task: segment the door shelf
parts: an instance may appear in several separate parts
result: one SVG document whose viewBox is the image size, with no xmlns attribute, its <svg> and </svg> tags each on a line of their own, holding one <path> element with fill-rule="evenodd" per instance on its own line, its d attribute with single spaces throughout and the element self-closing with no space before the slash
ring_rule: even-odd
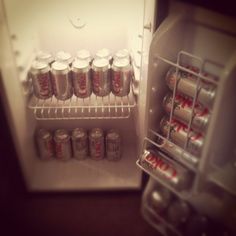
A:
<svg viewBox="0 0 236 236">
<path fill-rule="evenodd" d="M 45 100 L 36 98 L 33 94 L 30 98 L 28 105 L 29 109 L 33 110 L 34 115 L 37 120 L 59 120 L 82 119 L 122 119 L 129 118 L 131 114 L 132 110 L 136 105 L 135 97 L 131 92 L 128 96 L 120 97 L 114 96 L 112 93 L 107 96 L 103 97 L 99 97 L 93 94 L 90 97 L 82 99 L 77 97 L 74 95 L 69 99 L 65 101 L 60 101 L 54 97 Z"/>
<path fill-rule="evenodd" d="M 165 219 L 161 216 L 157 214 L 156 213 L 153 209 L 148 206 L 148 204 L 144 203 L 143 202 L 142 208 L 142 212 L 145 219 L 156 229 L 163 235 L 167 236 L 168 235 L 168 231 L 170 231 L 173 235 L 180 236 L 182 235 L 175 227 L 168 223 L 166 219 Z"/>
</svg>

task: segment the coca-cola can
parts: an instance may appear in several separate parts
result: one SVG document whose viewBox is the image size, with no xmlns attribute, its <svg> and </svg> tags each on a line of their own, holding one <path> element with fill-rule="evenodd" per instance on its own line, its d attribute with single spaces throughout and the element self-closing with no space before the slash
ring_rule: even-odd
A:
<svg viewBox="0 0 236 236">
<path fill-rule="evenodd" d="M 207 83 L 202 80 L 201 80 L 199 84 L 199 88 L 197 88 L 197 77 L 193 75 L 190 73 L 180 70 L 179 70 L 177 74 L 176 69 L 177 68 L 171 67 L 167 73 L 166 78 L 166 82 L 170 89 L 173 90 L 176 81 L 177 85 L 177 92 L 188 96 L 193 98 L 196 93 L 196 90 L 199 89 L 197 97 L 197 101 L 201 103 L 203 105 L 209 108 L 211 108 L 215 97 L 216 87 L 212 84 L 207 82 Z"/>
<path fill-rule="evenodd" d="M 106 158 L 109 160 L 115 161 L 120 159 L 121 157 L 121 139 L 120 134 L 117 130 L 113 129 L 112 129 L 108 131 L 106 135 Z"/>
<path fill-rule="evenodd" d="M 179 120 L 187 125 L 191 119 L 192 109 L 193 104 L 192 100 L 186 97 L 184 97 L 180 95 L 176 95 L 174 102 L 173 114 L 175 118 L 179 119 Z M 194 107 L 191 126 L 194 129 L 201 132 L 205 131 L 210 117 L 209 110 L 208 108 L 204 107 L 198 103 L 196 103 Z M 172 94 L 167 94 L 164 98 L 163 102 L 163 106 L 165 110 L 168 114 L 170 114 L 172 107 L 173 98 Z"/>
<path fill-rule="evenodd" d="M 101 48 L 103 49 L 98 50 L 95 55 L 95 59 L 101 59 L 103 58 L 108 60 L 111 65 L 112 63 L 112 57 L 109 49 L 105 48 Z"/>
<path fill-rule="evenodd" d="M 72 131 L 72 141 L 73 153 L 73 157 L 80 160 L 81 159 L 85 159 L 88 155 L 88 136 L 86 130 L 82 128 L 77 128 Z"/>
<path fill-rule="evenodd" d="M 95 160 L 100 160 L 104 158 L 105 153 L 104 136 L 103 130 L 99 128 L 95 128 L 91 130 L 89 134 L 89 143 L 90 157 Z"/>
<path fill-rule="evenodd" d="M 63 101 L 68 99 L 72 97 L 73 93 L 72 81 L 70 75 L 70 71 L 68 65 L 64 63 L 55 61 L 51 67 L 52 81 L 54 94 L 57 99 Z"/>
<path fill-rule="evenodd" d="M 124 96 L 128 95 L 130 91 L 131 73 L 131 67 L 128 59 L 122 59 L 120 60 L 114 60 L 112 66 L 112 77 L 111 75 L 112 80 L 112 84 L 111 89 L 112 89 L 112 93 L 117 96 Z"/>
<path fill-rule="evenodd" d="M 36 97 L 40 99 L 47 99 L 51 97 L 52 97 L 53 93 L 52 83 L 50 75 L 50 68 L 48 64 L 44 62 L 38 61 L 33 61 L 30 71 L 30 77 L 32 78 L 33 92 Z"/>
<path fill-rule="evenodd" d="M 148 201 L 149 205 L 155 212 L 160 213 L 164 211 L 168 206 L 169 205 L 172 198 L 172 193 L 166 188 L 159 186 L 158 187 L 154 189 L 151 191 L 150 192 L 148 196 Z"/>
<path fill-rule="evenodd" d="M 92 57 L 89 51 L 84 49 L 80 50 L 76 52 L 76 59 L 80 60 L 84 60 L 87 61 L 91 66 L 92 58 Z"/>
<path fill-rule="evenodd" d="M 89 97 L 92 93 L 92 87 L 90 73 L 90 67 L 88 61 L 84 60 L 75 60 L 72 65 L 72 80 L 74 89 L 74 93 L 77 97 L 84 98 Z"/>
<path fill-rule="evenodd" d="M 141 158 L 141 165 L 146 168 L 152 172 L 161 179 L 173 187 L 178 190 L 182 190 L 187 189 L 189 188 L 192 182 L 192 176 L 190 171 L 179 164 L 173 161 L 171 162 L 163 153 L 156 151 L 153 149 L 147 149 L 149 150 L 144 150 L 144 151 Z"/>
<path fill-rule="evenodd" d="M 53 137 L 51 133 L 48 130 L 44 129 L 39 129 L 36 134 L 36 140 L 39 153 L 39 155 L 40 159 L 44 160 L 48 160 L 53 158 L 54 156 L 54 146 Z"/>
<path fill-rule="evenodd" d="M 92 85 L 94 94 L 98 96 L 106 96 L 110 93 L 111 89 L 110 74 L 110 68 L 108 60 L 104 58 L 100 59 L 94 59 L 92 66 Z"/>
<path fill-rule="evenodd" d="M 54 61 L 54 59 L 51 53 L 43 51 L 39 51 L 36 55 L 36 60 L 43 62 L 44 62 L 51 65 Z"/>
<path fill-rule="evenodd" d="M 63 129 L 59 129 L 55 131 L 54 138 L 56 154 L 56 158 L 59 160 L 69 160 L 72 156 L 71 142 L 69 132 Z"/>
<path fill-rule="evenodd" d="M 70 53 L 63 51 L 59 51 L 57 52 L 55 57 L 56 61 L 64 63 L 68 65 L 71 65 L 73 60 L 73 58 Z"/>
<path fill-rule="evenodd" d="M 187 150 L 194 155 L 195 155 L 199 156 L 201 152 L 204 141 L 203 135 L 200 133 L 194 132 L 191 128 L 188 135 L 188 127 L 182 123 L 178 122 L 178 121 L 173 119 L 170 124 L 168 119 L 169 118 L 165 117 L 161 120 L 160 124 L 160 128 L 163 134 L 163 135 L 167 136 L 170 126 L 170 139 L 176 144 L 183 148 L 185 147 L 185 144 L 188 140 Z"/>
<path fill-rule="evenodd" d="M 179 200 L 175 200 L 174 202 L 170 204 L 167 211 L 167 215 L 168 221 L 172 224 L 176 226 L 178 226 L 186 222 L 190 216 L 191 210 L 189 206 L 185 201 L 181 200 L 177 199 Z"/>
</svg>

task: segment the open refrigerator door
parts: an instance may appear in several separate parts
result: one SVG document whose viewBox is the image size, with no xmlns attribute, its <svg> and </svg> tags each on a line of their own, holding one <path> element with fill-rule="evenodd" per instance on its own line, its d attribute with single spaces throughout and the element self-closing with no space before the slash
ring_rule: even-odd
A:
<svg viewBox="0 0 236 236">
<path fill-rule="evenodd" d="M 236 43 L 235 20 L 213 12 L 193 6 L 173 3 L 170 7 L 170 13 L 157 30 L 152 41 L 149 56 L 149 63 L 146 112 L 147 125 L 146 130 L 146 136 L 143 142 L 143 150 L 136 164 L 151 177 L 143 194 L 142 211 L 145 219 L 163 235 L 235 235 L 236 209 L 235 160 L 235 126 L 236 106 L 235 101 Z"/>
</svg>

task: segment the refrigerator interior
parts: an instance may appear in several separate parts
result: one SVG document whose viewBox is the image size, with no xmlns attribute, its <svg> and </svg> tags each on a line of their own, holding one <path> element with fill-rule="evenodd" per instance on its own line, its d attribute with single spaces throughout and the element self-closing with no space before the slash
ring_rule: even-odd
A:
<svg viewBox="0 0 236 236">
<path fill-rule="evenodd" d="M 61 102 L 54 99 L 47 101 L 36 101 L 32 97 L 32 92 L 28 78 L 28 74 L 32 61 L 38 51 L 46 51 L 54 54 L 61 50 L 68 52 L 74 57 L 77 50 L 88 49 L 93 56 L 100 48 L 108 48 L 113 55 L 117 50 L 127 48 L 131 56 L 134 73 L 133 81 L 137 84 L 141 81 L 143 34 L 143 28 L 145 1 L 141 0 L 137 1 L 112 1 L 104 0 L 94 3 L 94 1 L 77 1 L 73 0 L 65 1 L 32 1 L 28 0 L 18 1 L 1 1 L 1 21 L 3 51 L 1 60 L 2 68 L 3 85 L 5 96 L 4 100 L 15 145 L 26 184 L 29 191 L 97 190 L 108 189 L 112 190 L 121 189 L 138 189 L 141 185 L 141 171 L 135 166 L 140 142 L 143 138 L 137 127 L 144 121 L 144 112 L 137 109 L 138 104 L 145 104 L 145 95 L 137 98 L 137 87 L 134 96 L 133 91 L 125 98 L 119 98 L 112 95 L 103 98 L 99 98 L 93 95 L 88 99 L 81 100 L 74 97 L 69 101 Z M 88 159 L 81 161 L 72 160 L 64 162 L 54 160 L 48 161 L 43 161 L 38 158 L 35 142 L 35 131 L 39 128 L 46 128 L 53 132 L 60 127 L 70 131 L 77 127 L 82 127 L 89 130 L 95 127 L 101 128 L 105 131 L 112 128 L 116 128 L 121 132 L 122 142 L 122 157 L 120 161 L 112 162 L 107 160 L 95 161 Z M 151 8 L 154 13 L 155 6 L 151 4 Z M 154 4 L 156 1 L 146 1 Z M 146 81 L 144 73 L 142 77 Z"/>
<path fill-rule="evenodd" d="M 183 232 L 179 231 L 178 227 L 173 227 L 163 215 L 153 211 L 147 204 L 146 194 L 151 192 L 149 185 L 153 186 L 155 181 L 168 189 L 177 197 L 187 202 L 198 212 L 226 225 L 235 232 L 236 209 L 235 204 L 235 172 L 235 104 L 235 92 L 236 44 L 235 19 L 194 6 L 172 3 L 169 15 L 160 26 L 155 33 L 151 44 L 149 58 L 146 116 L 147 122 L 147 132 L 144 141 L 143 149 L 153 148 L 164 152 L 163 145 L 170 144 L 173 149 L 178 150 L 178 155 L 167 155 L 166 160 L 175 165 L 180 165 L 190 172 L 193 178 L 191 187 L 180 191 L 172 186 L 168 178 L 161 178 L 162 172 L 155 171 L 156 167 L 150 168 L 142 164 L 144 152 L 136 164 L 153 178 L 145 190 L 143 198 L 143 213 L 145 218 L 164 235 L 168 235 L 168 230 L 174 234 L 181 236 Z M 160 122 L 166 113 L 163 107 L 163 98 L 169 91 L 174 98 L 177 93 L 177 89 L 170 90 L 166 82 L 166 74 L 172 66 L 176 71 L 183 70 L 213 85 L 216 92 L 213 104 L 209 109 L 210 117 L 207 128 L 204 134 L 203 146 L 199 156 L 192 154 L 187 148 L 176 145 L 170 136 L 164 136 L 161 131 Z M 185 70 L 184 65 L 190 65 L 200 68 L 200 72 Z M 174 116 L 173 106 L 167 120 Z M 204 72 L 211 74 L 212 78 L 204 76 Z M 195 99 L 196 93 L 193 97 L 193 104 Z M 187 128 L 192 127 L 189 122 Z M 217 77 L 218 79 L 211 79 Z"/>
</svg>

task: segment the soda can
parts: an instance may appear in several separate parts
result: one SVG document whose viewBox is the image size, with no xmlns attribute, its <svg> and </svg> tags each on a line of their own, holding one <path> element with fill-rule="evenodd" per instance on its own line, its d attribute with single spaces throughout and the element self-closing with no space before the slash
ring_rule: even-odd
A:
<svg viewBox="0 0 236 236">
<path fill-rule="evenodd" d="M 98 50 L 95 55 L 95 59 L 101 59 L 103 58 L 108 60 L 111 65 L 112 63 L 112 57 L 110 52 L 109 49 L 105 48 Z"/>
<path fill-rule="evenodd" d="M 111 71 L 112 73 L 112 81 L 111 85 L 112 93 L 116 96 L 124 96 L 128 95 L 130 91 L 131 73 L 131 69 L 130 65 L 129 60 L 125 59 L 120 59 L 122 60 L 114 60 Z"/>
<path fill-rule="evenodd" d="M 72 81 L 71 81 L 69 68 L 67 64 L 61 62 L 57 62 L 57 61 L 53 63 L 51 67 L 52 81 L 54 94 L 57 99 L 63 101 L 68 99 L 72 97 L 73 93 Z"/>
<path fill-rule="evenodd" d="M 119 132 L 116 130 L 112 129 L 108 131 L 106 137 L 106 156 L 108 160 L 110 160 L 115 161 L 120 159 L 121 157 L 121 138 Z"/>
<path fill-rule="evenodd" d="M 51 53 L 43 51 L 39 51 L 36 55 L 36 60 L 39 61 L 44 62 L 50 65 L 54 62 L 54 59 Z"/>
<path fill-rule="evenodd" d="M 188 96 L 193 98 L 196 92 L 197 88 L 197 77 L 191 74 L 181 70 L 179 70 L 177 74 L 176 69 L 177 68 L 171 67 L 167 73 L 166 78 L 166 82 L 169 88 L 172 90 L 174 89 L 175 81 L 177 84 L 177 92 Z M 213 84 L 204 82 L 201 80 L 199 84 L 199 89 L 197 97 L 197 101 L 201 103 L 203 105 L 209 108 L 211 108 L 215 97 L 216 88 Z"/>
<path fill-rule="evenodd" d="M 91 65 L 92 61 L 92 58 L 90 52 L 87 50 L 83 49 L 76 52 L 76 59 L 86 61 Z"/>
<path fill-rule="evenodd" d="M 92 85 L 94 94 L 98 96 L 106 96 L 110 93 L 111 89 L 110 74 L 110 68 L 108 60 L 104 58 L 100 59 L 94 59 L 92 66 Z"/>
<path fill-rule="evenodd" d="M 44 62 L 38 61 L 33 61 L 30 71 L 30 77 L 32 78 L 33 92 L 36 97 L 40 99 L 47 99 L 53 96 L 53 92 L 52 84 L 50 74 L 50 69 L 49 65 Z"/>
<path fill-rule="evenodd" d="M 56 58 L 55 56 L 56 61 L 64 63 L 70 66 L 72 64 L 73 58 L 70 53 L 63 51 L 58 51 L 56 54 Z"/>
<path fill-rule="evenodd" d="M 167 217 L 169 222 L 175 226 L 178 226 L 185 223 L 188 219 L 190 216 L 191 210 L 189 206 L 185 201 L 181 200 L 175 200 L 174 202 L 170 204 L 167 210 Z"/>
<path fill-rule="evenodd" d="M 91 130 L 89 134 L 89 143 L 90 157 L 95 160 L 100 160 L 104 158 L 105 152 L 104 138 L 104 134 L 101 128 L 95 128 Z"/>
<path fill-rule="evenodd" d="M 191 118 L 192 108 L 193 103 L 191 99 L 184 97 L 180 95 L 176 95 L 175 99 L 174 100 L 174 106 L 173 113 L 174 117 L 178 119 L 182 122 L 188 125 L 189 122 Z M 196 103 L 194 107 L 193 115 L 192 120 L 191 127 L 196 130 L 201 132 L 205 131 L 209 120 L 210 115 L 209 112 L 208 108 L 204 107 L 198 103 Z M 173 98 L 172 94 L 167 94 L 164 98 L 163 102 L 163 106 L 165 110 L 168 114 L 170 114 L 172 107 Z"/>
<path fill-rule="evenodd" d="M 181 190 L 188 189 L 190 186 L 192 182 L 192 176 L 190 171 L 179 164 L 173 161 L 171 162 L 163 153 L 156 151 L 153 149 L 147 149 L 149 150 L 144 150 L 144 151 L 141 157 L 141 164 L 142 166 L 150 171 L 159 178 L 161 179 L 177 190 Z"/>
<path fill-rule="evenodd" d="M 39 129 L 36 135 L 36 140 L 38 148 L 39 154 L 40 159 L 44 160 L 48 160 L 53 158 L 54 156 L 54 146 L 52 134 L 47 130 L 45 129 Z"/>
<path fill-rule="evenodd" d="M 118 50 L 113 56 L 113 61 L 118 60 L 127 59 L 130 63 L 130 58 L 129 51 L 126 49 L 120 49 L 122 50 Z"/>
<path fill-rule="evenodd" d="M 87 132 L 82 128 L 77 128 L 72 131 L 72 143 L 73 153 L 73 157 L 80 160 L 81 159 L 85 159 L 88 155 L 88 139 Z"/>
<path fill-rule="evenodd" d="M 69 134 L 66 130 L 62 129 L 59 129 L 55 131 L 54 138 L 56 154 L 56 158 L 59 160 L 69 160 L 72 156 L 71 143 Z"/>
<path fill-rule="evenodd" d="M 90 96 L 92 93 L 92 87 L 90 73 L 90 67 L 88 61 L 84 60 L 75 60 L 72 65 L 72 80 L 74 89 L 74 93 L 77 97 L 81 98 L 85 98 Z"/>
<path fill-rule="evenodd" d="M 148 197 L 148 201 L 149 205 L 155 212 L 160 213 L 167 209 L 168 205 L 169 205 L 172 198 L 172 195 L 170 191 L 166 188 L 159 186 L 157 188 L 153 189 Z"/>
<path fill-rule="evenodd" d="M 195 155 L 199 156 L 201 152 L 204 141 L 204 139 L 201 133 L 194 132 L 191 128 L 188 136 L 188 127 L 182 123 L 178 122 L 178 121 L 173 119 L 170 124 L 168 119 L 165 117 L 161 120 L 160 124 L 160 128 L 163 134 L 163 135 L 167 136 L 170 125 L 170 139 L 176 144 L 183 148 L 185 147 L 185 143 L 188 141 L 187 150 L 194 155 Z"/>
</svg>

